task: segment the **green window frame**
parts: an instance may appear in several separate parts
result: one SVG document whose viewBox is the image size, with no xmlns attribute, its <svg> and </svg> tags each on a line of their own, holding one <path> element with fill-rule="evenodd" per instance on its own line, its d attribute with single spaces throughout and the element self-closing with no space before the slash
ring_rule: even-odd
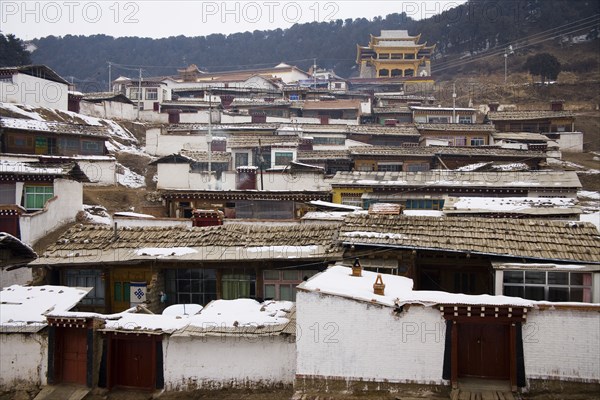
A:
<svg viewBox="0 0 600 400">
<path fill-rule="evenodd" d="M 24 207 L 29 210 L 38 210 L 43 209 L 46 202 L 54 196 L 54 190 L 53 186 L 25 186 L 24 191 Z"/>
</svg>

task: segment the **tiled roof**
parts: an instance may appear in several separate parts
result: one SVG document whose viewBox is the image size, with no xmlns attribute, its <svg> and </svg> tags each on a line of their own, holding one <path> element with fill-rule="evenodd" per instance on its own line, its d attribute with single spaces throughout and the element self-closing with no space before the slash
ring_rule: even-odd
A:
<svg viewBox="0 0 600 400">
<path fill-rule="evenodd" d="M 188 157 L 196 162 L 208 162 L 208 152 L 204 151 L 181 150 L 181 155 Z M 220 152 L 213 151 L 211 154 L 211 162 L 219 162 L 223 163 L 231 161 L 231 154 L 227 152 Z"/>
<path fill-rule="evenodd" d="M 417 125 L 417 129 L 420 131 L 424 130 L 431 131 L 431 130 L 438 131 L 454 131 L 485 132 L 493 132 L 496 130 L 494 126 L 489 124 L 467 124 L 453 123 L 455 124 L 447 123 L 422 123 Z"/>
<path fill-rule="evenodd" d="M 332 160 L 349 159 L 350 155 L 349 150 L 323 150 L 321 151 L 302 151 L 298 152 L 297 157 L 298 160 Z"/>
<path fill-rule="evenodd" d="M 376 114 L 397 113 L 401 113 L 412 114 L 412 111 L 408 108 L 410 107 L 406 106 L 399 105 L 397 106 L 389 106 L 377 107 L 373 107 L 373 113 Z"/>
<path fill-rule="evenodd" d="M 489 188 L 532 188 L 539 189 L 550 188 L 554 189 L 565 188 L 581 188 L 581 184 L 575 171 L 537 171 L 533 172 L 527 171 L 499 172 L 471 172 L 440 170 L 433 170 L 424 172 L 338 172 L 331 180 L 332 186 L 353 187 L 373 187 L 398 188 L 415 186 L 422 187 L 455 187 L 459 186 L 466 187 Z"/>
<path fill-rule="evenodd" d="M 550 118 L 555 118 L 574 117 L 574 113 L 571 111 L 561 111 L 539 110 L 525 110 L 523 111 L 500 111 L 490 112 L 487 114 L 487 118 L 492 121 L 515 120 L 536 120 Z"/>
<path fill-rule="evenodd" d="M 495 140 L 507 140 L 530 141 L 539 141 L 548 142 L 550 139 L 546 136 L 542 134 L 537 133 L 521 132 L 493 132 L 492 135 Z"/>
<path fill-rule="evenodd" d="M 95 136 L 104 138 L 109 136 L 108 128 L 104 126 L 96 126 L 55 122 L 50 122 L 30 119 L 12 118 L 2 117 L 4 118 L 0 118 L 0 128 L 23 130 L 34 132 L 48 132 L 58 134 L 63 134 L 85 136 Z"/>
<path fill-rule="evenodd" d="M 303 103 L 302 108 L 304 110 L 311 110 L 332 109 L 336 110 L 341 109 L 360 109 L 360 100 L 333 100 L 331 101 L 307 101 Z"/>
<path fill-rule="evenodd" d="M 138 251 L 145 248 L 151 249 L 162 248 L 168 250 L 185 248 L 194 250 L 180 257 L 174 256 L 174 260 L 219 260 L 244 258 L 249 259 L 274 258 L 283 258 L 275 256 L 283 247 L 290 255 L 297 250 L 301 251 L 303 246 L 308 247 L 308 257 L 316 257 L 318 252 L 322 258 L 332 257 L 338 250 L 335 241 L 339 229 L 338 225 L 316 225 L 268 226 L 230 224 L 218 226 L 189 228 L 183 227 L 127 227 L 118 229 L 116 237 L 113 228 L 94 225 L 77 225 L 66 232 L 55 243 L 48 247 L 44 255 L 36 261 L 41 264 L 100 260 L 124 261 L 138 259 L 153 259 L 152 254 L 143 254 Z"/>
<path fill-rule="evenodd" d="M 588 223 L 559 221 L 470 218 L 448 218 L 393 216 L 382 216 L 359 214 L 352 214 L 347 216 L 340 232 L 340 241 L 350 244 L 380 245 L 406 248 L 435 249 L 524 258 L 600 263 L 600 234 L 594 225 Z"/>
<path fill-rule="evenodd" d="M 478 146 L 474 147 L 427 146 L 392 147 L 386 146 L 372 146 L 368 147 L 354 147 L 349 150 L 352 155 L 387 155 L 408 156 L 412 155 L 429 156 L 463 156 L 476 157 L 481 156 L 498 158 L 498 159 L 506 157 L 510 158 L 521 157 L 524 159 L 537 158 L 544 158 L 547 156 L 542 152 L 525 150 Z"/>
<path fill-rule="evenodd" d="M 394 126 L 384 126 L 364 125 L 360 125 L 348 126 L 347 131 L 350 134 L 357 134 L 380 135 L 398 135 L 415 136 L 419 136 L 419 133 L 414 124 L 401 124 Z"/>
<path fill-rule="evenodd" d="M 298 136 L 288 135 L 281 136 L 237 136 L 228 138 L 227 143 L 227 148 L 236 148 L 259 147 L 259 139 L 261 146 L 272 146 L 276 145 L 289 146 L 297 146 L 301 140 Z"/>
</svg>

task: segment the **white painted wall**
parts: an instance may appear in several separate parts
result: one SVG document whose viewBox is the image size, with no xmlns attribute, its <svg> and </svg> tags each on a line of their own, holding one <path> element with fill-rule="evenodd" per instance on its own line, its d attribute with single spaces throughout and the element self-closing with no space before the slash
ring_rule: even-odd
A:
<svg viewBox="0 0 600 400">
<path fill-rule="evenodd" d="M 191 173 L 188 164 L 164 164 L 160 163 L 157 168 L 157 174 L 158 178 L 157 189 L 183 189 L 206 190 L 236 190 L 237 171 L 232 171 L 223 172 L 217 181 L 216 174 L 213 173 L 210 180 L 207 173 Z M 292 175 L 288 173 L 278 172 L 263 173 L 264 190 L 305 191 L 327 191 L 331 190 L 331 185 L 322 173 L 296 173 Z M 260 176 L 257 176 L 257 186 L 260 185 Z"/>
<path fill-rule="evenodd" d="M 32 245 L 42 237 L 63 225 L 69 222 L 74 221 L 77 213 L 83 209 L 83 186 L 80 182 L 63 179 L 56 179 L 54 182 L 54 198 L 49 200 L 45 205 L 44 209 L 30 214 L 24 214 L 20 216 L 21 240 L 27 244 Z"/>
<path fill-rule="evenodd" d="M 526 377 L 539 379 L 573 380 L 600 383 L 600 314 L 597 310 L 584 311 L 559 309 L 549 310 L 534 310 L 527 315 L 527 323 L 523 325 L 523 342 Z"/>
<path fill-rule="evenodd" d="M 208 147 L 205 135 L 160 135 L 160 128 L 151 128 L 146 133 L 146 143 L 145 150 L 148 154 L 156 156 L 164 156 L 179 153 L 182 149 L 198 151 L 207 151 Z"/>
<path fill-rule="evenodd" d="M 0 334 L 0 380 L 0 388 L 12 390 L 19 385 L 26 387 L 46 385 L 47 380 L 46 376 L 47 368 L 47 338 L 45 334 L 35 333 L 29 334 L 11 333 L 9 334 Z"/>
<path fill-rule="evenodd" d="M 564 152 L 583 152 L 583 132 L 561 132 L 558 141 L 559 149 Z"/>
<path fill-rule="evenodd" d="M 444 351 L 445 321 L 437 309 L 414 305 L 407 307 L 397 317 L 391 308 L 319 293 L 298 291 L 297 296 L 297 364 L 296 373 L 300 376 L 318 377 L 322 378 L 333 377 L 350 380 L 383 381 L 398 383 L 407 382 L 425 384 L 443 384 L 442 373 Z"/>
<path fill-rule="evenodd" d="M 116 159 L 108 160 L 97 160 L 91 159 L 87 160 L 81 159 L 77 159 L 76 161 L 80 168 L 86 175 L 91 182 L 84 185 L 97 186 L 105 186 L 116 185 L 117 182 L 116 177 Z"/>
<path fill-rule="evenodd" d="M 159 113 L 150 109 L 146 109 L 139 112 L 139 120 L 141 121 L 153 123 L 158 123 L 167 124 L 169 116 L 167 113 Z M 135 113 L 135 119 L 137 119 L 138 113 L 136 108 Z"/>
<path fill-rule="evenodd" d="M 80 103 L 80 113 L 86 115 L 93 116 L 98 118 L 124 120 L 132 121 L 137 118 L 137 109 L 131 104 L 113 101 L 104 101 L 98 104 L 82 100 Z"/>
<path fill-rule="evenodd" d="M 25 285 L 33 279 L 32 273 L 32 269 L 27 267 L 23 267 L 9 271 L 4 267 L 0 269 L 0 288 L 8 287 L 14 285 Z"/>
<path fill-rule="evenodd" d="M 278 172 L 263 173 L 264 190 L 271 190 L 302 191 L 331 191 L 331 184 L 324 179 L 324 174 L 320 173 L 295 173 L 293 174 Z M 257 177 L 257 182 L 260 182 L 260 177 Z"/>
<path fill-rule="evenodd" d="M 37 107 L 46 107 L 64 110 L 68 110 L 68 85 L 61 83 L 39 78 L 25 74 L 17 73 L 12 76 L 12 82 L 0 82 L 0 102 L 25 104 Z"/>
<path fill-rule="evenodd" d="M 292 384 L 295 374 L 295 368 L 296 348 L 293 337 L 273 336 L 260 337 L 244 336 L 239 338 L 233 337 L 196 337 L 192 338 L 178 337 L 171 337 L 163 341 L 165 390 L 188 390 L 199 388 L 247 387 L 271 386 L 282 384 Z"/>
</svg>

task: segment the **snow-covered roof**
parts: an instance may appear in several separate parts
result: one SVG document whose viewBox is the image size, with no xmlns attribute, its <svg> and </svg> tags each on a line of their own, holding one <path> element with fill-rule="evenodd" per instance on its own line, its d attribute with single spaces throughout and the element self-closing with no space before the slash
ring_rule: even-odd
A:
<svg viewBox="0 0 600 400">
<path fill-rule="evenodd" d="M 70 310 L 85 297 L 92 288 L 88 288 L 57 286 L 35 286 L 29 287 L 16 285 L 1 289 L 0 294 L 0 332 L 7 333 L 37 332 L 47 325 L 46 314 L 50 312 L 64 312 Z"/>
<path fill-rule="evenodd" d="M 29 262 L 37 258 L 37 255 L 32 248 L 17 238 L 8 233 L 0 232 L 0 267 L 24 264 Z"/>
<path fill-rule="evenodd" d="M 533 307 L 534 301 L 514 297 L 483 295 L 473 295 L 457 294 L 438 291 L 421 291 L 413 290 L 413 280 L 405 277 L 386 274 L 382 275 L 385 286 L 384 295 L 374 295 L 373 285 L 377 277 L 377 273 L 363 270 L 361 277 L 351 276 L 352 268 L 340 265 L 336 265 L 298 285 L 297 290 L 327 294 L 393 307 L 408 304 L 419 304 L 430 306 L 441 304 L 514 306 Z"/>
<path fill-rule="evenodd" d="M 492 212 L 509 213 L 530 214 L 534 215 L 547 214 L 577 214 L 581 213 L 580 207 L 576 207 L 577 200 L 568 198 L 545 198 L 523 197 L 460 197 L 454 198 L 452 197 L 446 200 L 444 207 L 444 213 L 448 214 L 457 213 L 488 213 Z"/>
<path fill-rule="evenodd" d="M 308 203 L 315 206 L 333 209 L 341 209 L 350 211 L 361 210 L 362 208 L 363 207 L 353 206 L 347 205 L 329 202 L 324 201 L 320 200 L 312 200 L 314 201 L 309 201 Z"/>
<path fill-rule="evenodd" d="M 189 310 L 184 311 L 184 305 L 179 304 L 169 307 L 164 314 L 153 314 L 125 312 L 107 317 L 95 316 L 106 320 L 106 324 L 102 331 L 131 332 L 143 332 L 149 334 L 172 334 L 176 336 L 212 336 L 248 334 L 261 335 L 270 335 L 284 333 L 292 333 L 296 330 L 292 327 L 288 327 L 292 322 L 295 311 L 293 302 L 285 301 L 267 301 L 260 303 L 252 299 L 237 299 L 235 300 L 216 300 L 203 307 L 193 304 L 185 305 Z"/>
<path fill-rule="evenodd" d="M 199 313 L 189 319 L 189 326 L 173 336 L 219 336 L 247 334 L 264 336 L 286 333 L 295 334 L 295 307 L 293 302 L 287 301 L 267 301 L 260 303 L 252 299 L 237 299 L 235 300 L 216 300 L 210 303 Z"/>
<path fill-rule="evenodd" d="M 156 260 L 163 261 L 174 260 L 191 263 L 210 260 L 252 260 L 275 259 L 285 260 L 302 259 L 329 259 L 338 257 L 341 250 L 333 240 L 338 231 L 337 225 L 314 225 L 309 227 L 301 225 L 285 226 L 269 226 L 234 224 L 192 228 L 177 226 L 153 227 L 120 227 L 116 233 L 111 227 L 103 226 L 78 225 L 63 234 L 56 242 L 49 246 L 45 254 L 36 261 L 43 265 L 48 264 L 114 262 L 114 260 Z"/>
<path fill-rule="evenodd" d="M 600 234 L 594 225 L 583 222 L 535 219 L 487 218 L 465 217 L 440 218 L 432 217 L 413 217 L 405 215 L 392 216 L 388 215 L 381 216 L 351 213 L 346 218 L 340 230 L 338 239 L 346 245 L 367 246 L 427 250 L 447 252 L 458 252 L 506 258 L 516 258 L 549 262 L 589 263 L 600 264 Z"/>
<path fill-rule="evenodd" d="M 448 186 L 459 187 L 504 188 L 508 187 L 521 188 L 533 187 L 538 188 L 580 188 L 581 184 L 575 171 L 539 171 L 531 172 L 527 171 L 509 172 L 476 172 L 462 171 L 432 170 L 421 172 L 365 172 L 361 171 L 339 172 L 330 180 L 333 187 L 345 187 L 349 186 L 364 187 L 409 187 L 413 186 L 422 187 L 444 187 Z"/>
</svg>

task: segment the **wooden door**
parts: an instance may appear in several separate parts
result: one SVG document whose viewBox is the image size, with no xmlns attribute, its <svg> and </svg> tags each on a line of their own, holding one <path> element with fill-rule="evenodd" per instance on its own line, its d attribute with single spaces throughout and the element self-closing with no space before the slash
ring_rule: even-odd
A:
<svg viewBox="0 0 600 400">
<path fill-rule="evenodd" d="M 58 382 L 63 383 L 70 383 L 86 385 L 87 361 L 87 330 L 82 328 L 69 328 L 63 327 L 57 329 L 56 335 L 57 341 L 57 346 L 56 350 L 57 362 Z"/>
<path fill-rule="evenodd" d="M 509 326 L 498 324 L 458 324 L 458 377 L 470 377 L 494 379 L 509 379 L 510 375 Z"/>
<path fill-rule="evenodd" d="M 128 269 L 114 268 L 111 274 L 111 285 L 110 289 L 111 301 L 111 310 L 108 312 L 115 313 L 131 308 L 130 287 L 130 282 L 145 282 L 148 284 L 151 280 L 151 274 L 150 270 L 142 269 Z"/>
<path fill-rule="evenodd" d="M 114 340 L 112 348 L 113 353 L 112 362 L 113 382 L 115 386 L 130 388 L 153 389 L 155 386 L 155 379 L 154 372 L 156 367 L 154 350 L 155 342 L 151 339 L 141 339 L 137 336 L 136 339 L 126 339 Z"/>
</svg>

